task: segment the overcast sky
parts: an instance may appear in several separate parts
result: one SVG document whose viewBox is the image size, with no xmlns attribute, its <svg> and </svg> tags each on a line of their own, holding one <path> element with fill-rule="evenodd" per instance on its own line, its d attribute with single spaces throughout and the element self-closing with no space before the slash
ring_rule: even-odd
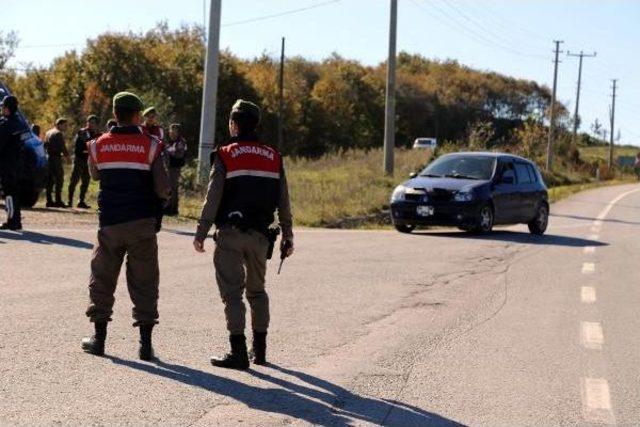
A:
<svg viewBox="0 0 640 427">
<path fill-rule="evenodd" d="M 640 57 L 636 54 L 640 43 L 640 0 L 399 0 L 398 49 L 440 59 L 451 58 L 469 66 L 533 80 L 551 86 L 553 73 L 552 64 L 553 39 L 564 40 L 563 51 L 597 53 L 597 57 L 585 59 L 581 100 L 582 130 L 588 130 L 596 117 L 608 128 L 611 78 L 619 78 L 619 95 L 616 113 L 616 128 L 621 130 L 622 143 L 640 145 Z M 280 37 L 287 37 L 287 54 L 321 59 L 334 52 L 372 65 L 386 58 L 389 0 L 223 0 L 221 46 L 242 57 L 253 57 L 265 52 L 274 56 L 279 55 Z M 17 30 L 20 40 L 20 47 L 10 65 L 19 69 L 24 63 L 45 64 L 68 49 L 82 49 L 87 39 L 106 31 L 145 31 L 164 19 L 172 27 L 192 23 L 202 24 L 205 16 L 202 0 L 111 0 L 107 2 L 100 0 L 0 0 L 3 30 Z M 578 66 L 578 60 L 562 54 L 559 76 L 558 97 L 573 112 Z"/>
</svg>

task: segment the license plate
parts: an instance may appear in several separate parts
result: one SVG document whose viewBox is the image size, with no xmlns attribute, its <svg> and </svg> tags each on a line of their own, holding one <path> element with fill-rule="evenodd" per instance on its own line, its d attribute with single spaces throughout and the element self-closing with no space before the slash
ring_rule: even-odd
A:
<svg viewBox="0 0 640 427">
<path fill-rule="evenodd" d="M 432 206 L 418 206 L 416 211 L 419 216 L 423 216 L 424 217 L 429 216 L 433 216 L 434 214 L 434 207 Z"/>
</svg>

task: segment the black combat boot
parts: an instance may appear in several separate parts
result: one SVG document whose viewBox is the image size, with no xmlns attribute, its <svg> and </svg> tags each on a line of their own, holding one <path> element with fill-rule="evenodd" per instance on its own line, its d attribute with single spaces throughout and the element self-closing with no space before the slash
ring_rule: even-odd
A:
<svg viewBox="0 0 640 427">
<path fill-rule="evenodd" d="M 150 325 L 140 325 L 140 340 L 139 357 L 141 360 L 148 361 L 155 359 L 154 351 L 152 345 L 152 332 L 154 325 L 152 324 Z"/>
<path fill-rule="evenodd" d="M 259 332 L 253 331 L 253 339 L 251 355 L 252 357 L 252 362 L 257 365 L 266 365 L 266 342 L 267 332 Z"/>
<path fill-rule="evenodd" d="M 221 358 L 217 357 L 212 357 L 211 362 L 213 366 L 231 369 L 244 370 L 249 369 L 249 361 L 246 344 L 246 337 L 241 333 L 240 335 L 230 335 L 231 352 Z"/>
<path fill-rule="evenodd" d="M 86 204 L 84 200 L 82 200 L 77 204 L 77 208 L 86 209 L 90 209 L 91 207 L 91 206 Z"/>
<path fill-rule="evenodd" d="M 94 355 L 103 356 L 107 331 L 107 321 L 102 321 L 100 322 L 95 322 L 95 334 L 91 337 L 87 337 L 82 339 L 82 349 L 86 352 Z"/>
</svg>

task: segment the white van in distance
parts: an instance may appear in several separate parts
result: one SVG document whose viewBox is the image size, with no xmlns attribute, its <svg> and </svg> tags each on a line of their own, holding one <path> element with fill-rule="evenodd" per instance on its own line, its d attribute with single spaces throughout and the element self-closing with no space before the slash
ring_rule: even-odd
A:
<svg viewBox="0 0 640 427">
<path fill-rule="evenodd" d="M 426 138 L 422 137 L 415 139 L 415 140 L 413 144 L 413 149 L 435 149 L 437 146 L 437 142 L 436 138 Z"/>
</svg>

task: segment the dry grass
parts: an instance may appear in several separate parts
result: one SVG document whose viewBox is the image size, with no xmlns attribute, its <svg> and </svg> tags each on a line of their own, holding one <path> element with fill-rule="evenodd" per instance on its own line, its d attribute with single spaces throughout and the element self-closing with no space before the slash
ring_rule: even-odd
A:
<svg viewBox="0 0 640 427">
<path fill-rule="evenodd" d="M 332 226 L 346 218 L 362 216 L 379 212 L 382 207 L 388 204 L 390 194 L 396 185 L 407 178 L 411 172 L 417 171 L 427 164 L 429 156 L 426 151 L 414 150 L 395 150 L 395 172 L 393 177 L 387 177 L 382 173 L 383 157 L 382 150 L 372 150 L 367 152 L 359 150 L 338 154 L 326 155 L 318 159 L 285 159 L 285 162 L 296 226 Z M 192 194 L 182 200 L 181 212 L 186 217 L 195 218 L 199 216 L 202 203 L 202 195 Z"/>
</svg>

